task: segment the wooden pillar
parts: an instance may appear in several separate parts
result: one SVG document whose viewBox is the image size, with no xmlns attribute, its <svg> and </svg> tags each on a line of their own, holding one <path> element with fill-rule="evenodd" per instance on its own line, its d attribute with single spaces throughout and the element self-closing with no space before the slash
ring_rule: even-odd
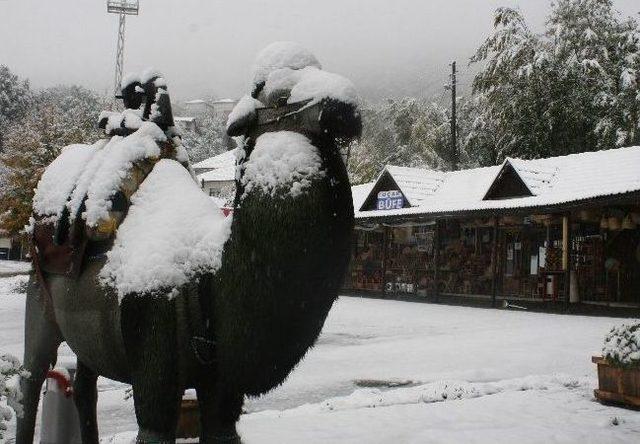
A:
<svg viewBox="0 0 640 444">
<path fill-rule="evenodd" d="M 441 235 L 440 230 L 440 223 L 437 219 L 435 225 L 434 248 L 434 265 L 433 263 L 434 271 L 434 296 L 435 302 L 439 302 L 439 298 L 440 294 L 439 289 L 440 288 L 439 281 L 440 276 L 439 275 L 440 259 L 439 261 L 440 249 L 440 239 Z"/>
<path fill-rule="evenodd" d="M 382 292 L 383 298 L 386 294 L 386 277 L 387 265 L 388 249 L 389 227 L 383 225 L 383 248 L 382 271 Z"/>
<path fill-rule="evenodd" d="M 569 305 L 570 295 L 570 275 L 571 257 L 570 253 L 571 243 L 571 232 L 570 225 L 571 223 L 570 214 L 565 214 L 562 219 L 562 267 L 564 274 L 564 308 L 567 309 Z"/>
<path fill-rule="evenodd" d="M 562 243 L 563 247 L 562 252 L 562 267 L 563 271 L 567 271 L 569 263 L 569 250 L 568 252 L 569 244 L 569 216 L 565 215 L 562 219 Z"/>
<path fill-rule="evenodd" d="M 499 219 L 496 215 L 494 218 L 492 238 L 492 261 L 491 265 L 492 281 L 492 307 L 496 308 L 496 302 L 498 282 L 498 270 L 497 266 L 498 254 L 498 227 Z"/>
</svg>

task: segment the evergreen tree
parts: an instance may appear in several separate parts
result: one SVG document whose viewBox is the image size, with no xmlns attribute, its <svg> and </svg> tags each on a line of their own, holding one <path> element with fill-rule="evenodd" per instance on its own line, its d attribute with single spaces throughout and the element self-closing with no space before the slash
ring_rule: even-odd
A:
<svg viewBox="0 0 640 444">
<path fill-rule="evenodd" d="M 7 125 L 23 117 L 27 110 L 31 101 L 32 97 L 28 81 L 19 79 L 18 76 L 12 73 L 7 66 L 0 65 L 0 152 L 2 151 L 3 143 L 3 134 L 5 133 Z"/>
<path fill-rule="evenodd" d="M 477 50 L 471 61 L 483 65 L 473 84 L 476 116 L 467 141 L 467 150 L 482 154 L 481 164 L 500 162 L 507 156 L 535 158 L 639 144 L 638 89 L 640 48 L 637 22 L 631 19 L 622 20 L 614 9 L 610 0 L 559 0 L 554 2 L 544 33 L 539 35 L 531 32 L 518 10 L 499 7 L 494 17 L 494 32 Z"/>
<path fill-rule="evenodd" d="M 356 184 L 374 180 L 384 166 L 390 164 L 400 166 L 446 170 L 450 168 L 452 159 L 450 124 L 450 110 L 432 101 L 413 98 L 402 98 L 375 105 L 363 106 L 363 131 L 361 140 L 352 143 L 349 149 L 349 159 L 348 168 L 352 183 Z M 473 108 L 468 105 L 465 99 L 461 98 L 458 105 L 459 111 L 458 127 L 461 140 L 465 138 L 470 128 Z M 467 153 L 465 143 L 458 143 L 461 148 L 460 167 L 473 166 L 478 162 Z"/>
</svg>

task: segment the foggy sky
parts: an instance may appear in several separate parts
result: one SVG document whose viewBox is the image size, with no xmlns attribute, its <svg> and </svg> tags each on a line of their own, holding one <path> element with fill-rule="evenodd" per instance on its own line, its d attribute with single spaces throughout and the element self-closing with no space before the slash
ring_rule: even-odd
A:
<svg viewBox="0 0 640 444">
<path fill-rule="evenodd" d="M 247 92 L 253 59 L 262 47 L 275 40 L 295 40 L 306 46 L 314 52 L 325 68 L 351 78 L 366 97 L 377 98 L 409 94 L 431 96 L 439 93 L 447 79 L 450 60 L 458 60 L 462 87 L 469 84 L 471 73 L 467 67 L 468 58 L 491 30 L 492 11 L 499 6 L 519 6 L 531 26 L 541 30 L 549 7 L 549 0 L 171 0 L 140 0 L 140 15 L 127 17 L 125 73 L 152 66 L 165 73 L 172 97 L 186 99 L 208 96 L 237 98 Z M 106 13 L 106 0 L 0 0 L 0 64 L 6 64 L 16 73 L 31 80 L 33 87 L 46 87 L 62 83 L 83 85 L 102 92 L 112 92 L 117 32 L 117 15 Z M 615 0 L 616 7 L 627 16 L 640 12 L 640 0 Z"/>
</svg>

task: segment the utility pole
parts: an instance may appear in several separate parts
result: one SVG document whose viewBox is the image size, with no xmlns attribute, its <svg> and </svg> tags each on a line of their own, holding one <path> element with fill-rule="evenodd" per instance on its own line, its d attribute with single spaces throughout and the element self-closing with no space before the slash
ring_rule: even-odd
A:
<svg viewBox="0 0 640 444">
<path fill-rule="evenodd" d="M 121 83 L 123 74 L 124 55 L 126 15 L 138 15 L 139 11 L 139 0 L 107 0 L 107 12 L 117 14 L 119 15 L 118 37 L 116 57 L 114 84 L 114 93 L 116 98 L 120 96 Z"/>
<path fill-rule="evenodd" d="M 457 126 L 456 103 L 456 88 L 457 84 L 456 71 L 456 60 L 451 63 L 452 70 L 451 77 L 451 90 L 452 94 L 451 113 L 451 147 L 452 169 L 454 171 L 458 169 L 459 157 L 457 142 Z"/>
</svg>

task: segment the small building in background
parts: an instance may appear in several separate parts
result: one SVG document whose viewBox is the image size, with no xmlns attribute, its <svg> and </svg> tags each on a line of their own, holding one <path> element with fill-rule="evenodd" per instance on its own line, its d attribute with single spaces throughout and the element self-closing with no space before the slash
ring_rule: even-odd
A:
<svg viewBox="0 0 640 444">
<path fill-rule="evenodd" d="M 11 238 L 1 231 L 0 232 L 0 260 L 8 260 L 9 258 L 9 254 L 12 247 L 12 242 Z"/>
<path fill-rule="evenodd" d="M 0 230 L 0 260 L 21 260 L 26 252 L 27 251 L 23 251 L 23 244 L 20 238 L 14 237 L 9 236 L 9 234 L 2 230 Z"/>
<path fill-rule="evenodd" d="M 202 99 L 195 99 L 184 102 L 184 109 L 186 113 L 192 116 L 199 116 L 205 113 L 209 108 L 206 101 Z"/>
<path fill-rule="evenodd" d="M 205 99 L 195 99 L 184 102 L 184 113 L 190 116 L 199 117 L 208 112 L 211 111 L 218 113 L 226 118 L 231 112 L 237 103 L 237 100 L 231 99 L 203 100 Z"/>
<path fill-rule="evenodd" d="M 197 131 L 198 127 L 197 122 L 195 117 L 185 117 L 175 116 L 174 121 L 179 130 L 184 131 Z"/>
<path fill-rule="evenodd" d="M 237 100 L 229 99 L 218 99 L 220 100 L 212 101 L 211 105 L 215 111 L 225 116 L 225 119 L 229 115 L 237 103 Z"/>
<path fill-rule="evenodd" d="M 235 141 L 227 135 L 225 129 L 227 118 L 237 103 L 237 100 L 229 99 L 210 100 L 196 99 L 185 102 L 180 106 L 176 106 L 177 113 L 174 117 L 175 125 L 182 134 L 189 132 L 199 134 L 206 132 L 211 129 L 206 126 L 212 125 L 211 120 L 206 117 L 216 116 L 213 120 L 216 126 L 221 125 L 220 129 L 223 133 L 222 138 L 223 142 L 227 149 L 232 149 L 236 147 Z"/>
<path fill-rule="evenodd" d="M 210 197 L 220 200 L 223 206 L 227 206 L 232 203 L 235 192 L 235 178 L 237 149 L 233 149 L 195 164 L 192 167 L 203 190 Z"/>
</svg>

